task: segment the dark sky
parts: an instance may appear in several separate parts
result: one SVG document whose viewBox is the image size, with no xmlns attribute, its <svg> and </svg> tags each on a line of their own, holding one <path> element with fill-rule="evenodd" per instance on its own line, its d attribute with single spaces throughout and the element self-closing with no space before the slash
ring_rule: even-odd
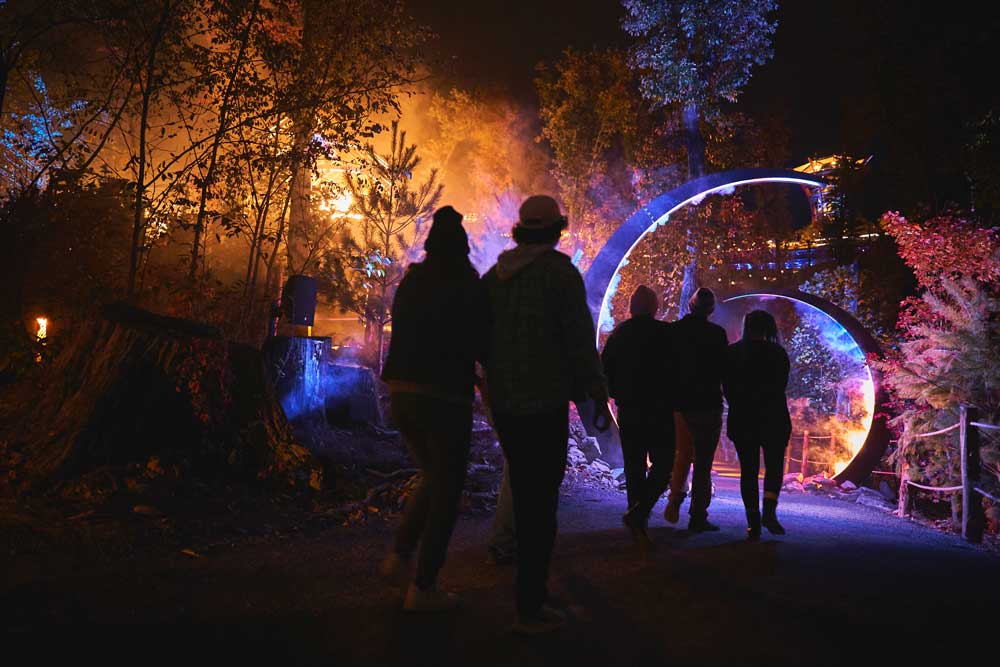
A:
<svg viewBox="0 0 1000 667">
<path fill-rule="evenodd" d="M 779 0 L 778 28 L 774 41 L 775 58 L 757 70 L 738 107 L 754 115 L 779 114 L 789 132 L 789 164 L 801 163 L 807 156 L 844 152 L 875 155 L 872 165 L 882 198 L 907 205 L 919 200 L 934 203 L 961 198 L 966 189 L 958 164 L 968 132 L 967 125 L 991 107 L 1000 109 L 998 61 L 993 41 L 1000 33 L 1000 8 L 981 10 L 972 1 L 870 0 Z M 439 35 L 438 50 L 450 62 L 448 76 L 461 85 L 501 91 L 520 101 L 533 104 L 532 79 L 537 62 L 554 59 L 567 46 L 581 48 L 627 45 L 628 39 L 618 25 L 623 12 L 618 1 L 588 2 L 557 0 L 481 0 L 467 3 L 409 0 L 414 15 Z"/>
</svg>

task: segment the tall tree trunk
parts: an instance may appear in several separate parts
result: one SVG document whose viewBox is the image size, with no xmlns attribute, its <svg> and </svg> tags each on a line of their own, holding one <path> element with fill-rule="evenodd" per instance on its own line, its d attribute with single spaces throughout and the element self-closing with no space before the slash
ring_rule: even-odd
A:
<svg viewBox="0 0 1000 667">
<path fill-rule="evenodd" d="M 274 245 L 267 261 L 264 282 L 265 295 L 271 295 L 275 301 L 279 294 L 281 280 L 274 270 L 281 242 L 286 229 L 286 217 L 288 213 L 291 192 L 285 199 L 279 219 L 279 225 L 275 235 Z M 267 314 L 265 332 L 265 336 L 270 334 L 271 316 L 269 302 L 266 309 Z"/>
<path fill-rule="evenodd" d="M 291 197 L 286 239 L 287 263 L 288 274 L 307 274 L 310 267 L 307 266 L 310 254 L 308 244 L 309 201 L 311 193 L 311 176 L 308 155 L 308 150 L 313 131 L 314 117 L 306 104 L 293 117 L 294 138 L 293 143 L 293 161 L 291 167 Z M 311 24 L 310 0 L 306 0 L 301 3 L 302 19 L 302 43 L 303 61 L 299 66 L 299 72 L 297 76 L 299 83 L 297 94 L 306 94 L 311 76 L 306 60 L 308 55 L 312 53 L 318 27 Z"/>
<path fill-rule="evenodd" d="M 700 126 L 700 110 L 697 104 L 691 103 L 684 106 L 682 114 L 687 152 L 688 168 L 688 179 L 691 180 L 705 176 L 705 145 Z"/>
<path fill-rule="evenodd" d="M 376 361 L 375 368 L 376 374 L 381 375 L 383 360 L 385 326 L 389 319 L 389 308 L 386 303 L 388 295 L 389 279 L 388 267 L 380 280 L 379 310 L 377 326 Z M 391 251 L 391 237 L 389 233 L 386 233 L 383 239 L 383 257 L 388 258 Z M 387 226 L 387 230 L 391 229 L 391 226 Z"/>
<path fill-rule="evenodd" d="M 696 103 L 691 103 L 684 106 L 682 113 L 687 151 L 688 167 L 688 181 L 705 176 L 705 145 L 700 126 L 700 111 Z M 684 268 L 682 284 L 678 307 L 679 315 L 685 315 L 689 310 L 689 301 L 697 289 L 697 263 L 698 245 L 696 236 L 689 227 L 686 236 L 686 248 L 690 259 Z"/>
<path fill-rule="evenodd" d="M 3 121 L 4 105 L 11 66 L 6 62 L 0 63 L 0 127 L 3 127 Z"/>
<path fill-rule="evenodd" d="M 287 265 L 289 275 L 300 274 L 308 274 L 310 268 L 309 232 L 309 204 L 311 196 L 311 175 L 307 157 L 309 143 L 311 134 L 311 121 L 305 118 L 295 121 L 298 128 L 295 134 L 293 150 L 295 154 L 291 169 L 290 198 L 289 216 L 286 239 Z"/>
<path fill-rule="evenodd" d="M 207 202 L 215 174 L 219 148 L 223 137 L 226 131 L 228 116 L 232 106 L 234 85 L 238 76 L 247 47 L 252 26 L 256 23 L 260 0 L 255 0 L 250 10 L 246 25 L 240 37 L 240 46 L 221 102 L 217 128 L 213 139 L 207 171 L 201 189 L 198 213 L 196 218 L 189 271 L 189 280 L 194 281 L 196 277 L 204 227 Z"/>
<path fill-rule="evenodd" d="M 142 89 L 142 102 L 140 116 L 140 131 L 138 151 L 138 169 L 133 217 L 132 239 L 130 252 L 127 297 L 130 302 L 134 299 L 142 237 L 145 228 L 144 207 L 146 164 L 146 134 L 149 112 L 153 91 L 153 80 L 157 52 L 167 27 L 173 8 L 169 1 L 164 3 L 154 34 L 151 40 L 143 75 L 145 84 Z"/>
</svg>

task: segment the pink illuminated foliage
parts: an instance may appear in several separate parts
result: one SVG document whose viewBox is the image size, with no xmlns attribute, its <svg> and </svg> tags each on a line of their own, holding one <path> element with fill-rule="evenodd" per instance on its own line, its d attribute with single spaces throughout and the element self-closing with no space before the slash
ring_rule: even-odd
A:
<svg viewBox="0 0 1000 667">
<path fill-rule="evenodd" d="M 899 255 L 912 270 L 922 291 L 904 302 L 897 325 L 899 348 L 890 358 L 879 363 L 899 414 L 892 422 L 901 437 L 893 459 L 899 467 L 906 466 L 910 477 L 936 485 L 955 484 L 958 472 L 957 435 L 953 433 L 938 437 L 916 439 L 915 435 L 941 429 L 957 421 L 960 404 L 978 405 L 982 421 L 993 423 L 1000 421 L 1000 278 L 1000 237 L 995 230 L 979 227 L 973 221 L 951 213 L 915 223 L 892 211 L 880 219 L 885 230 L 897 241 Z M 982 450 L 983 462 L 995 485 L 1000 481 L 1000 443 L 985 432 Z"/>
</svg>

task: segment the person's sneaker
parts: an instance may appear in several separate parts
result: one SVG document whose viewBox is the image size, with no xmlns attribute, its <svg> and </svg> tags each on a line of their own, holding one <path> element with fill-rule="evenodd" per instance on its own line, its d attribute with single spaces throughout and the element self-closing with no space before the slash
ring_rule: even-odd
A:
<svg viewBox="0 0 1000 667">
<path fill-rule="evenodd" d="M 506 551 L 503 551 L 489 547 L 486 560 L 487 564 L 500 567 L 504 566 L 513 565 L 515 558 L 514 553 Z"/>
<path fill-rule="evenodd" d="M 693 519 L 689 521 L 688 527 L 688 531 L 693 533 L 710 532 L 719 531 L 720 527 L 705 519 L 697 520 Z"/>
<path fill-rule="evenodd" d="M 777 519 L 775 515 L 764 516 L 762 520 L 762 525 L 767 528 L 769 532 L 775 535 L 785 535 L 786 533 L 784 528 Z"/>
<path fill-rule="evenodd" d="M 451 610 L 457 607 L 459 603 L 459 599 L 457 595 L 451 592 L 441 591 L 434 588 L 427 590 L 421 590 L 415 583 L 411 583 L 408 588 L 404 599 L 403 610 L 411 612 L 441 612 Z"/>
<path fill-rule="evenodd" d="M 760 540 L 761 536 L 761 530 L 760 526 L 751 526 L 746 529 L 746 540 L 749 542 L 756 542 Z"/>
<path fill-rule="evenodd" d="M 673 499 L 669 499 L 663 513 L 664 519 L 670 523 L 677 523 L 679 519 L 680 510 L 683 499 L 675 502 Z"/>
<path fill-rule="evenodd" d="M 411 560 L 394 551 L 388 554 L 383 560 L 380 565 L 379 571 L 380 575 L 390 586 L 401 589 L 405 588 L 410 579 Z"/>
<path fill-rule="evenodd" d="M 633 539 L 638 540 L 639 534 L 645 532 L 645 526 L 639 515 L 637 506 L 633 506 L 626 511 L 622 517 L 622 522 L 629 530 L 632 533 Z"/>
<path fill-rule="evenodd" d="M 539 611 L 529 616 L 521 616 L 513 626 L 512 631 L 517 634 L 526 635 L 535 635 L 553 632 L 563 627 L 568 622 L 564 613 L 544 604 Z"/>
<path fill-rule="evenodd" d="M 640 514 L 637 506 L 633 506 L 622 517 L 623 524 L 629 529 L 634 542 L 640 549 L 643 555 L 648 555 L 654 550 L 654 546 L 647 533 L 645 522 L 641 520 Z"/>
</svg>

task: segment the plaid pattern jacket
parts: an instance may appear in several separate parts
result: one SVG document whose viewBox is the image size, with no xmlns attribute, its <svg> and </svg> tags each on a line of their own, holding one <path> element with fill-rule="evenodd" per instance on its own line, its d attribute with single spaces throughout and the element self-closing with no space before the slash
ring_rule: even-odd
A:
<svg viewBox="0 0 1000 667">
<path fill-rule="evenodd" d="M 487 363 L 487 377 L 491 406 L 494 412 L 525 415 L 552 410 L 570 401 L 581 401 L 589 397 L 607 402 L 607 385 L 595 343 L 595 329 L 586 301 L 585 288 L 581 275 L 565 254 L 549 249 L 503 280 L 495 265 L 484 277 L 490 303 L 492 332 Z"/>
</svg>

